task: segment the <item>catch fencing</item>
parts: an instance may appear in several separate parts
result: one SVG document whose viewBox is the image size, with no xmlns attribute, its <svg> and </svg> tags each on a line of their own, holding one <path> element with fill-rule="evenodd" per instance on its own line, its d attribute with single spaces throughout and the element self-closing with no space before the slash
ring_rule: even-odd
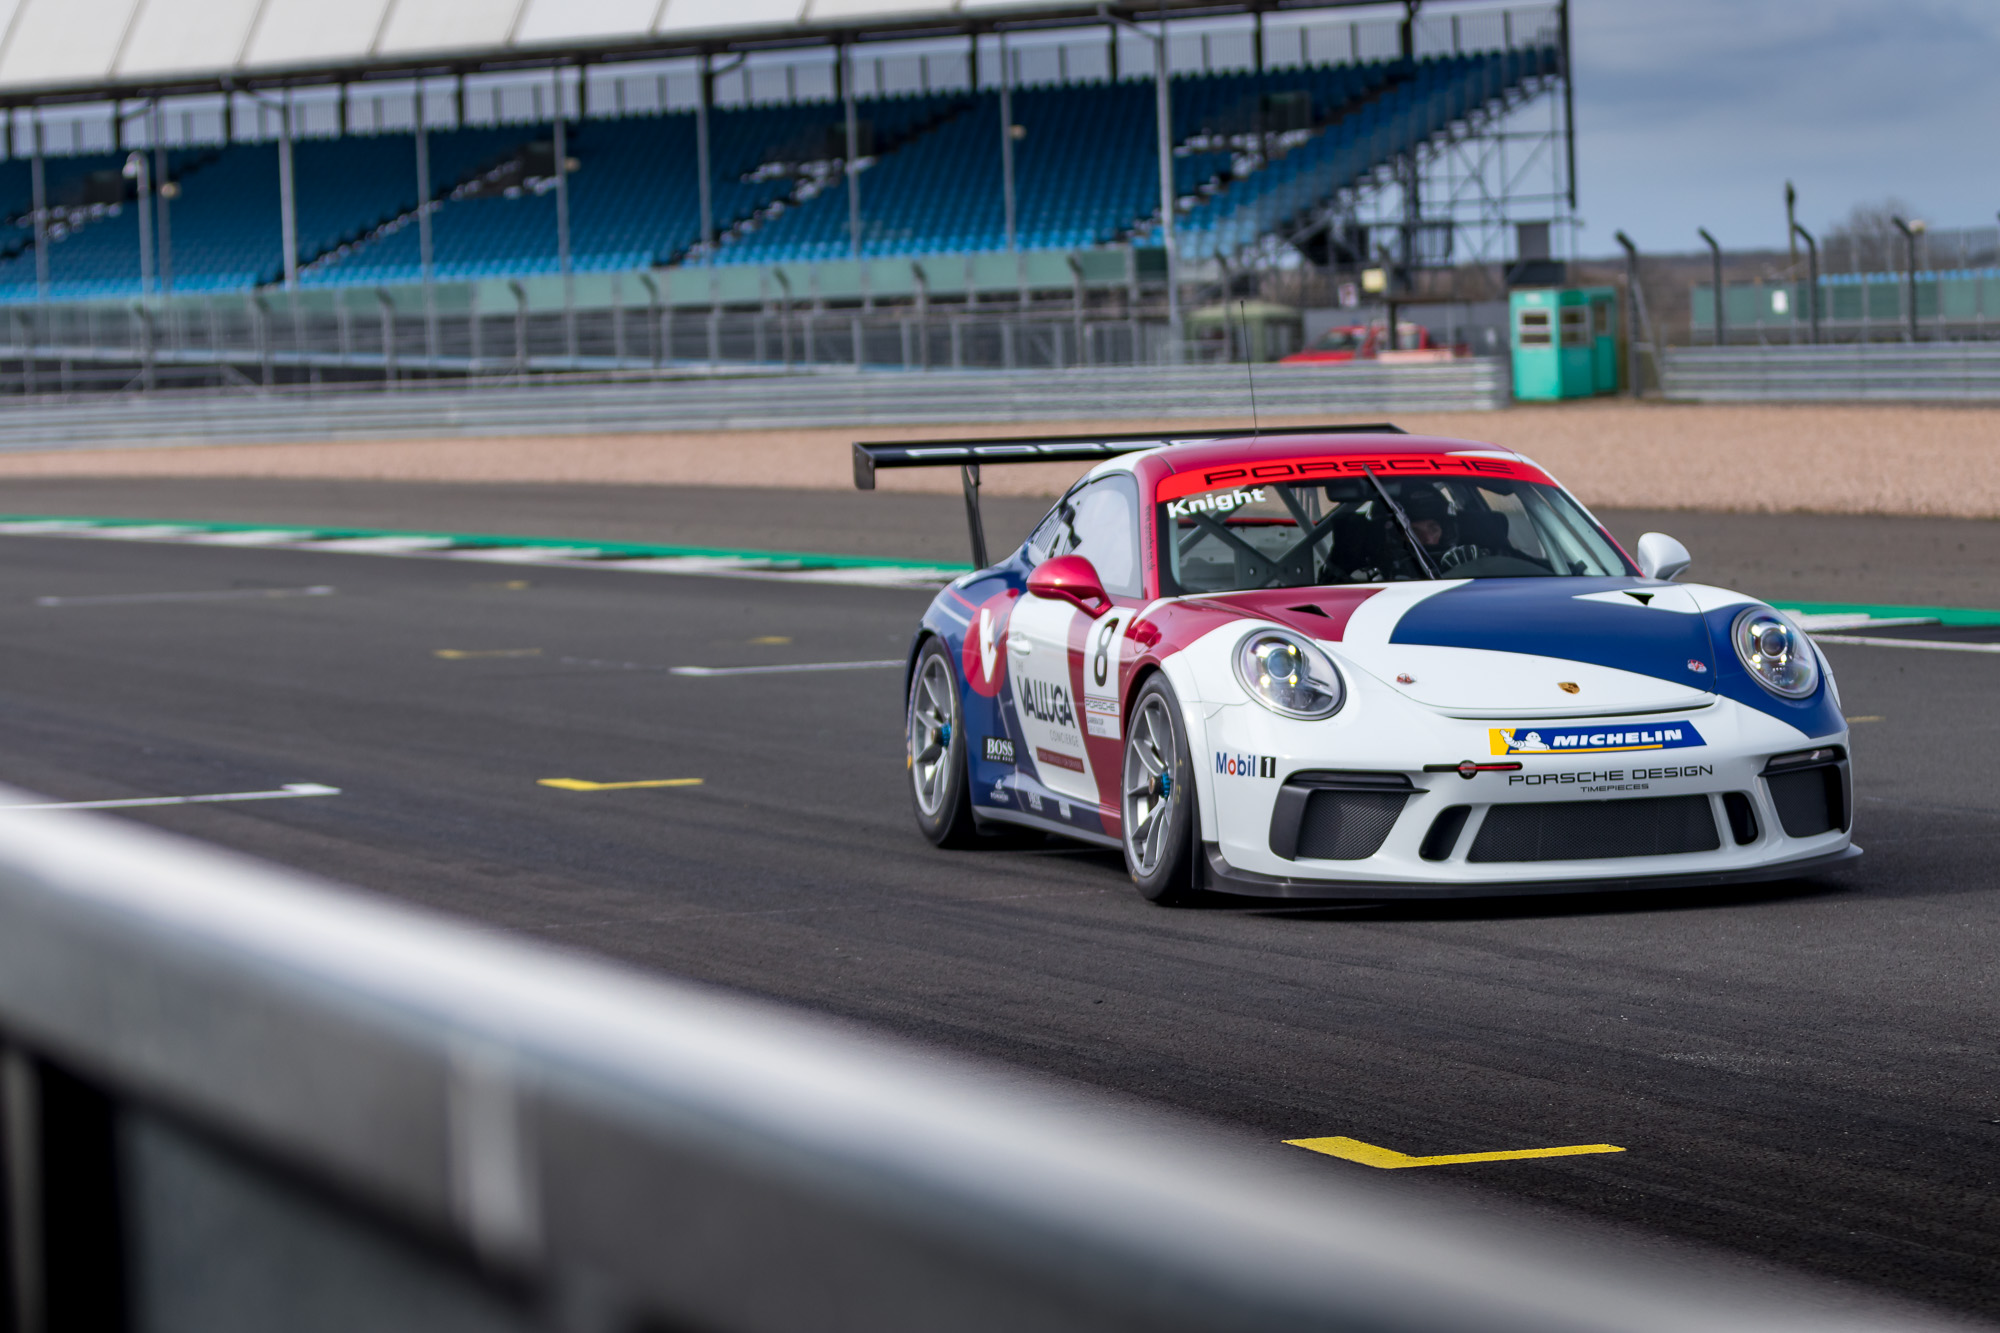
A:
<svg viewBox="0 0 2000 1333">
<path fill-rule="evenodd" d="M 1248 375 L 1243 365 L 1022 372 L 921 373 L 826 371 L 808 375 L 558 378 L 472 388 L 445 382 L 340 390 L 297 388 L 128 395 L 98 394 L 67 400 L 30 400 L 0 411 L 0 451 L 91 446 L 660 432 L 764 428 L 1232 418 L 1248 427 L 1257 418 L 1484 410 L 1505 406 L 1509 391 L 1505 363 L 1494 357 L 1415 365 L 1263 366 Z"/>
<path fill-rule="evenodd" d="M 1666 1268 L 1609 1238 L 1497 1215 L 1456 1213 L 1437 1196 L 1364 1188 L 1334 1168 L 1300 1173 L 1261 1147 L 1145 1109 L 889 1041 L 775 1007 L 625 971 L 427 915 L 89 814 L 0 809 L 0 1012 L 8 1314 L 12 1331 L 362 1329 L 576 1333 L 933 1333 L 937 1330 L 1336 1330 L 1534 1333 L 1925 1328 L 1923 1318 L 1691 1260 Z"/>
<path fill-rule="evenodd" d="M 1662 391 L 1667 398 L 1706 402 L 1837 401 L 1977 402 L 2000 400 L 2000 343 L 1850 343 L 1824 345 L 1665 349 L 1661 359 Z"/>
</svg>

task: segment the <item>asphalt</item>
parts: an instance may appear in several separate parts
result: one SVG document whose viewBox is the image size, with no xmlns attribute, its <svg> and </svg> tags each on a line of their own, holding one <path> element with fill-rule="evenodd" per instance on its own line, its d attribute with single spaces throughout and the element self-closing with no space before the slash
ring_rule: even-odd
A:
<svg viewBox="0 0 2000 1333">
<path fill-rule="evenodd" d="M 120 815 L 556 943 L 849 1017 L 903 1035 L 1168 1104 L 1259 1135 L 1310 1175 L 1370 1170 L 1276 1144 L 1335 1134 L 1418 1155 L 1610 1142 L 1624 1153 L 1434 1167 L 1394 1175 L 1401 1188 L 1450 1186 L 1843 1278 L 1964 1311 L 2000 1316 L 2000 1084 L 1996 1084 L 1999 795 L 1989 774 L 2000 740 L 1992 655 L 1831 644 L 1853 736 L 1862 862 L 1833 876 L 1746 891 L 1336 909 L 1226 903 L 1162 910 L 1138 898 L 1115 856 L 1054 843 L 943 853 L 919 838 L 908 810 L 894 670 L 687 678 L 665 668 L 897 658 L 927 595 L 916 591 L 15 536 L 0 541 L 1 780 L 64 800 L 243 791 L 307 781 L 341 788 L 336 797 L 146 810 Z M 1608 515 L 1622 537 L 1663 525 L 1694 547 L 1709 580 L 1762 571 L 1764 596 L 1991 606 L 1992 525 L 1760 516 Z M 927 557 L 963 517 L 949 498 L 904 534 L 888 497 L 735 492 L 677 497 L 672 523 L 742 535 L 698 544 L 795 548 L 859 521 L 839 549 Z M 601 537 L 658 520 L 656 495 L 577 496 L 570 510 L 501 522 L 498 497 L 437 503 L 398 487 L 369 493 L 380 525 Z M 329 522 L 295 511 L 174 513 L 158 489 L 134 516 Z M 616 782 L 699 777 L 695 786 L 575 792 L 539 785 L 547 777 Z M 130 595 L 312 588 L 332 595 L 125 601 Z M 36 503 L 16 486 L 9 512 L 117 513 L 99 505 Z"/>
</svg>

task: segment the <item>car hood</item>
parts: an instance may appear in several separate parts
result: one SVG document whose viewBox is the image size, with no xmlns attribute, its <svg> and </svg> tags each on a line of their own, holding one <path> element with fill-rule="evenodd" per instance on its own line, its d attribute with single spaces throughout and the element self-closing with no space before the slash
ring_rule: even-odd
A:
<svg viewBox="0 0 2000 1333">
<path fill-rule="evenodd" d="M 1455 715 L 1482 717 L 1589 717 L 1693 708 L 1712 703 L 1716 680 L 1715 652 L 1699 598 L 1683 586 L 1634 578 L 1542 578 L 1387 585 L 1354 602 L 1359 589 L 1293 590 L 1282 605 L 1258 610 L 1335 646 L 1340 655 L 1415 702 Z M 1303 610 L 1318 598 L 1339 606 L 1340 618 Z"/>
</svg>

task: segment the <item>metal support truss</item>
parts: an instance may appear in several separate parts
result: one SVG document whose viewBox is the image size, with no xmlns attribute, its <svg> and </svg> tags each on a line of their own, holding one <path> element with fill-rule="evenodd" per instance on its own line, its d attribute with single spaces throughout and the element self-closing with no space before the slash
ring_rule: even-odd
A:
<svg viewBox="0 0 2000 1333">
<path fill-rule="evenodd" d="M 1278 263 L 1323 230 L 1338 235 L 1351 226 L 1368 229 L 1372 261 L 1406 269 L 1469 263 L 1503 263 L 1517 259 L 1515 223 L 1549 223 L 1553 251 L 1568 247 L 1573 225 L 1572 188 L 1568 165 L 1570 132 L 1563 110 L 1566 87 L 1563 74 L 1553 73 L 1522 81 L 1430 138 L 1411 152 L 1377 165 L 1373 171 L 1336 191 L 1319 209 L 1255 243 L 1233 263 Z M 1538 123 L 1538 103 L 1550 109 L 1547 124 Z"/>
</svg>

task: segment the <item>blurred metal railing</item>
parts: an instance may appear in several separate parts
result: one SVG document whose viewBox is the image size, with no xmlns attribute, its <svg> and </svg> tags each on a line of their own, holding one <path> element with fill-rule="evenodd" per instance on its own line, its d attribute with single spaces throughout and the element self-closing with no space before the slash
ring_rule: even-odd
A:
<svg viewBox="0 0 2000 1333">
<path fill-rule="evenodd" d="M 1662 354 L 1662 391 L 1667 398 L 1701 401 L 1855 401 L 1866 400 L 1959 402 L 2000 400 L 2000 343 L 1846 343 L 1796 346 L 1734 346 L 1722 348 L 1666 348 Z"/>
<path fill-rule="evenodd" d="M 565 1333 L 1020 1330 L 1670 1330 L 1920 1328 L 1923 1319 L 1700 1262 L 1664 1269 L 1609 1237 L 1454 1211 L 1444 1197 L 1362 1188 L 1331 1170 L 1297 1171 L 1268 1148 L 1127 1105 L 753 1002 L 630 972 L 431 916 L 93 815 L 0 812 L 0 982 L 9 1310 L 15 1333 L 124 1328 L 246 1333 L 283 1329 L 561 1330 Z"/>
<path fill-rule="evenodd" d="M 841 372 L 795 375 L 692 377 L 550 377 L 523 384 L 468 387 L 450 382 L 412 383 L 390 393 L 370 388 L 86 395 L 66 400 L 29 400 L 0 410 L 0 450 L 219 442 L 657 432 L 823 426 L 1131 420 L 1232 416 L 1251 423 L 1251 399 L 1243 365 L 1204 367 L 955 373 Z M 1256 408 L 1264 420 L 1311 415 L 1494 409 L 1505 405 L 1509 389 L 1504 361 L 1478 358 L 1419 365 L 1264 366 L 1255 370 Z"/>
</svg>

